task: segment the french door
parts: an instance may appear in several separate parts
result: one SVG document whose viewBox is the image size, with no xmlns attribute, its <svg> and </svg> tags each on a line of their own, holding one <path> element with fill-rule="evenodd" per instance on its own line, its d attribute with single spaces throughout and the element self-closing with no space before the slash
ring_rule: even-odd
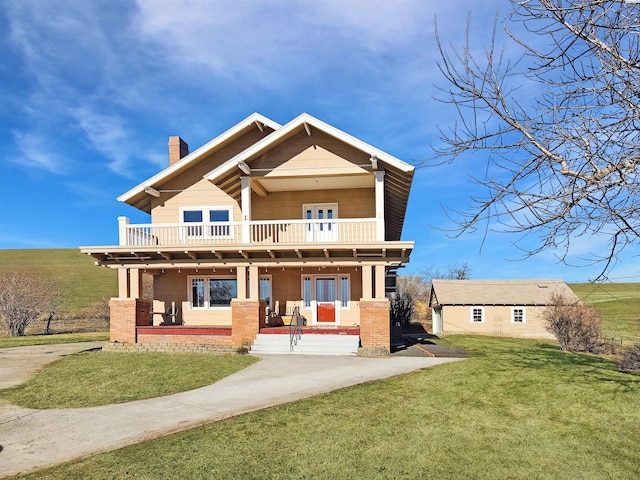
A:
<svg viewBox="0 0 640 480">
<path fill-rule="evenodd" d="M 309 220 L 314 220 L 314 222 L 305 225 L 305 241 L 310 242 L 332 242 L 338 240 L 338 233 L 337 224 L 333 221 L 338 218 L 338 211 L 337 204 L 310 204 L 303 206 L 303 211 L 304 219 Z"/>
</svg>

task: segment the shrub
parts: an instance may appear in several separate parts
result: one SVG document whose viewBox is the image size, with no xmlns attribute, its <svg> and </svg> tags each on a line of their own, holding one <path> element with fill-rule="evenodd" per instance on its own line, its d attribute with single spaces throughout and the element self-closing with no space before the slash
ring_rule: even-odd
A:
<svg viewBox="0 0 640 480">
<path fill-rule="evenodd" d="M 601 315 L 596 309 L 582 305 L 581 303 L 560 294 L 552 294 L 551 299 L 551 305 L 545 308 L 543 315 L 546 329 L 556 337 L 562 350 L 574 352 L 587 352 L 600 353 L 602 346 L 600 339 L 601 329 Z"/>
<path fill-rule="evenodd" d="M 401 290 L 391 297 L 390 306 L 391 310 L 390 318 L 393 325 L 399 324 L 405 326 L 410 323 L 414 315 L 414 301 L 412 296 L 409 292 Z"/>
<path fill-rule="evenodd" d="M 629 372 L 640 370 L 640 344 L 636 343 L 625 350 L 623 354 L 618 363 L 618 371 L 626 373 L 631 373 Z"/>
<path fill-rule="evenodd" d="M 247 341 L 244 341 L 241 346 L 236 349 L 236 353 L 239 355 L 246 355 L 250 353 L 251 345 L 251 343 Z"/>
</svg>

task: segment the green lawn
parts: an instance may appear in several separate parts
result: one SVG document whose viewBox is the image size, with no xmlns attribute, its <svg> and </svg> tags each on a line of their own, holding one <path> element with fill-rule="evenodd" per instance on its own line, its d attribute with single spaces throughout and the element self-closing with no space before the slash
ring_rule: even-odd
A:
<svg viewBox="0 0 640 480">
<path fill-rule="evenodd" d="M 10 403 L 31 408 L 77 408 L 126 402 L 157 397 L 194 389 L 211 384 L 256 362 L 257 358 L 249 356 L 225 355 L 107 352 L 98 351 L 73 354 L 46 366 L 21 385 L 0 391 L 0 398 Z"/>
<path fill-rule="evenodd" d="M 0 270 L 27 269 L 39 271 L 49 275 L 57 282 L 63 293 L 63 310 L 67 312 L 87 307 L 105 297 L 112 297 L 117 295 L 117 274 L 113 269 L 95 267 L 93 258 L 83 254 L 77 249 L 16 249 L 12 250 L 0 250 Z"/>
<path fill-rule="evenodd" d="M 39 472 L 24 478 L 256 478 L 334 478 L 537 479 L 634 479 L 640 477 L 640 376 L 617 373 L 613 359 L 583 354 L 563 353 L 552 342 L 459 336 L 447 338 L 454 347 L 465 349 L 475 355 L 470 359 L 382 381 L 372 382 L 286 405 L 275 407 Z"/>
<path fill-rule="evenodd" d="M 13 337 L 0 335 L 0 348 L 35 345 L 43 345 L 65 343 L 104 341 L 109 339 L 109 332 L 92 332 L 90 333 L 77 333 L 65 334 L 43 335 L 32 335 L 17 337 Z"/>
<path fill-rule="evenodd" d="M 586 283 L 584 284 L 571 284 L 570 286 L 573 290 L 583 301 L 587 305 L 593 306 L 601 312 L 603 321 L 602 325 L 603 335 L 610 336 L 622 337 L 627 342 L 640 342 L 640 283 L 600 283 L 594 284 Z"/>
</svg>

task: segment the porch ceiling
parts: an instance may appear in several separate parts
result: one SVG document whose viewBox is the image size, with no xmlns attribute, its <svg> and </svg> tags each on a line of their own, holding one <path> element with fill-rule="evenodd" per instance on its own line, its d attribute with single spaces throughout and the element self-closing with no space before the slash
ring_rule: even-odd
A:
<svg viewBox="0 0 640 480">
<path fill-rule="evenodd" d="M 374 173 L 370 173 L 339 176 L 315 176 L 291 178 L 282 177 L 278 178 L 252 174 L 252 188 L 259 195 L 265 195 L 272 191 L 285 191 L 352 188 L 370 188 L 374 186 Z M 393 241 L 400 240 L 402 232 L 413 175 L 413 171 L 407 172 L 388 166 L 385 170 L 385 218 L 386 238 Z M 239 203 L 241 194 L 241 178 L 244 174 L 241 170 L 237 169 L 216 181 L 217 186 Z"/>
<path fill-rule="evenodd" d="M 121 246 L 81 247 L 81 252 L 92 256 L 99 265 L 115 268 L 123 266 L 133 267 L 184 268 L 211 265 L 235 266 L 246 265 L 314 266 L 319 265 L 355 265 L 379 263 L 397 267 L 409 261 L 409 257 L 414 246 L 414 242 L 380 242 L 368 244 L 341 244 L 300 246 L 296 245 L 259 246 L 247 245 L 225 246 L 220 248 L 209 246 L 177 247 L 139 247 Z"/>
</svg>

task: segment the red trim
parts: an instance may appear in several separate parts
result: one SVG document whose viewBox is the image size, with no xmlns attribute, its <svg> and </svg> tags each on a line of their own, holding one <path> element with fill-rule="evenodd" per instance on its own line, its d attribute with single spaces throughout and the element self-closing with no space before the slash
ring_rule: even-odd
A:
<svg viewBox="0 0 640 480">
<path fill-rule="evenodd" d="M 173 335 L 215 335 L 230 336 L 232 335 L 232 331 L 231 327 L 221 326 L 139 326 L 137 329 L 138 334 Z"/>
<path fill-rule="evenodd" d="M 321 327 L 305 326 L 301 327 L 303 334 L 328 334 L 351 335 L 360 335 L 360 327 Z M 260 329 L 261 334 L 289 334 L 289 326 L 284 326 L 272 327 L 268 327 Z"/>
</svg>

